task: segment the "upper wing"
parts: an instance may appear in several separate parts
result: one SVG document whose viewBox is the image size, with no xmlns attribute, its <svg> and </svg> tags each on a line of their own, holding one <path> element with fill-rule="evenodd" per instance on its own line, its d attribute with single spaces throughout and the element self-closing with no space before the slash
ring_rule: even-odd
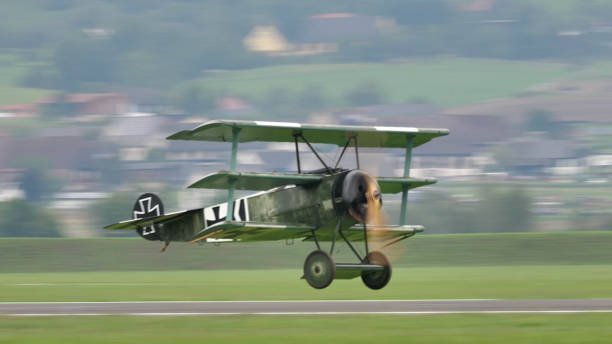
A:
<svg viewBox="0 0 612 344">
<path fill-rule="evenodd" d="M 406 136 L 413 136 L 412 147 L 416 147 L 427 142 L 436 137 L 446 135 L 450 132 L 446 129 L 433 129 L 406 127 L 360 126 L 326 125 L 303 124 L 287 122 L 245 121 L 216 120 L 207 122 L 191 130 L 184 130 L 171 135 L 168 139 L 177 140 L 228 141 L 232 141 L 232 128 L 240 128 L 239 142 L 261 141 L 268 142 L 292 142 L 295 134 L 302 134 L 312 143 L 323 143 L 327 144 L 344 145 L 349 137 L 357 137 L 358 145 L 362 147 L 375 147 L 406 148 Z"/>
<path fill-rule="evenodd" d="M 232 178 L 235 182 L 235 188 L 239 190 L 267 190 L 275 187 L 292 184 L 297 185 L 319 182 L 324 176 L 309 174 L 290 174 L 272 173 L 252 172 L 220 171 L 208 175 L 189 186 L 191 188 L 226 189 L 229 187 L 229 183 Z"/>
</svg>

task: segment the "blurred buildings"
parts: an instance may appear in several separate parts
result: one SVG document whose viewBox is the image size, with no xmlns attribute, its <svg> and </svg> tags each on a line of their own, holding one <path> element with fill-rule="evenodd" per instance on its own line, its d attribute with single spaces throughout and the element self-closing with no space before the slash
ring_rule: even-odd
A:
<svg viewBox="0 0 612 344">
<path fill-rule="evenodd" d="M 165 136 L 215 118 L 264 119 L 343 124 L 450 128 L 451 135 L 414 150 L 412 176 L 439 178 L 441 182 L 430 190 L 447 195 L 452 208 L 476 203 L 463 214 L 474 214 L 482 210 L 484 187 L 528 188 L 527 208 L 541 220 L 533 229 L 601 228 L 612 223 L 610 176 L 612 169 L 612 78 L 609 70 L 612 36 L 608 5 L 576 4 L 580 11 L 542 10 L 541 5 L 484 0 L 450 1 L 360 2 L 350 9 L 321 2 L 308 6 L 262 6 L 190 3 L 178 8 L 162 2 L 145 12 L 132 5 L 101 2 L 99 23 L 90 23 L 83 13 L 98 13 L 83 2 L 68 2 L 38 14 L 47 20 L 38 28 L 0 30 L 0 72 L 13 92 L 0 105 L 0 204 L 22 198 L 61 217 L 65 235 L 99 235 L 100 222 L 118 220 L 129 216 L 129 204 L 137 192 L 162 190 L 177 195 L 168 209 L 185 208 L 216 199 L 217 194 L 181 189 L 209 172 L 226 168 L 230 147 L 223 143 L 166 141 Z M 473 61 L 475 71 L 485 61 L 526 62 L 563 69 L 563 78 L 551 72 L 545 83 L 537 82 L 513 92 L 513 74 L 487 70 L 496 76 L 484 86 L 504 88 L 505 96 L 453 104 L 427 98 L 439 92 L 458 93 L 462 90 L 440 91 L 424 82 L 431 77 L 457 84 L 452 70 L 424 76 L 409 70 L 403 74 L 418 91 L 416 97 L 379 68 L 372 69 L 347 90 L 338 90 L 334 80 L 315 80 L 292 70 L 316 70 L 322 64 L 333 78 L 353 77 L 332 72 L 350 64 L 357 75 L 364 66 L 385 67 L 433 59 L 432 74 L 438 72 L 434 60 L 442 55 L 448 61 Z M 240 146 L 238 169 L 261 171 L 296 171 L 293 145 L 251 143 Z M 403 151 L 363 149 L 365 167 L 380 175 L 400 175 Z M 305 153 L 303 168 L 317 169 L 317 159 Z M 334 147 L 323 147 L 324 157 L 331 160 L 339 151 Z M 230 70 L 237 84 L 215 77 Z M 410 197 L 414 205 L 423 201 L 426 191 Z M 288 83 L 272 84 L 266 73 Z M 479 81 L 476 74 L 463 77 Z M 17 14 L 23 9 L 7 8 Z"/>
</svg>

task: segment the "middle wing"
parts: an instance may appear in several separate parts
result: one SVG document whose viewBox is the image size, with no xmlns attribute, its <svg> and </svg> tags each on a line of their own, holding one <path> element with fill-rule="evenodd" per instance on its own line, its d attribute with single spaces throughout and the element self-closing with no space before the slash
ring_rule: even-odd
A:
<svg viewBox="0 0 612 344">
<path fill-rule="evenodd" d="M 189 188 L 228 189 L 230 180 L 235 180 L 235 188 L 238 190 L 254 190 L 261 191 L 285 185 L 299 185 L 318 182 L 325 178 L 321 175 L 309 174 L 292 174 L 276 173 L 254 172 L 220 171 L 208 175 L 190 185 Z"/>
<path fill-rule="evenodd" d="M 321 181 L 326 176 L 314 174 L 296 174 L 255 172 L 219 171 L 208 175 L 190 185 L 189 188 L 224 189 L 228 189 L 230 180 L 234 180 L 236 190 L 249 190 L 262 191 L 285 185 L 304 185 Z M 400 193 L 404 185 L 410 189 L 436 183 L 436 179 L 430 178 L 425 179 L 405 177 L 376 177 L 382 193 Z"/>
</svg>

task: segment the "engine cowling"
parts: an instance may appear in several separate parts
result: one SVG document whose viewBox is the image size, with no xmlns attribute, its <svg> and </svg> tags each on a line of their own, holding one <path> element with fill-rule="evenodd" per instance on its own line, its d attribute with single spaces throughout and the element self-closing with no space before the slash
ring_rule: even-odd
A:
<svg viewBox="0 0 612 344">
<path fill-rule="evenodd" d="M 352 217 L 359 222 L 363 222 L 367 221 L 369 207 L 382 207 L 382 200 L 380 188 L 375 178 L 374 178 L 364 171 L 360 170 L 352 170 L 338 176 L 336 180 L 333 189 L 333 195 L 334 205 L 338 214 L 340 215 L 347 213 Z"/>
</svg>

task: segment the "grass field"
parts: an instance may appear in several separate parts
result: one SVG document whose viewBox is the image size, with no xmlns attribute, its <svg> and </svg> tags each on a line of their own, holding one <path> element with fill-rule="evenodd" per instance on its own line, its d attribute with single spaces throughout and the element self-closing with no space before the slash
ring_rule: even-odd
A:
<svg viewBox="0 0 612 344">
<path fill-rule="evenodd" d="M 296 93 L 308 88 L 317 88 L 330 99 L 333 105 L 344 105 L 344 96 L 363 83 L 371 83 L 379 87 L 386 103 L 406 103 L 418 98 L 442 106 L 459 105 L 494 98 L 513 96 L 538 83 L 547 82 L 568 75 L 569 71 L 564 64 L 457 58 L 432 58 L 399 63 L 368 63 L 301 65 L 283 65 L 246 70 L 214 72 L 195 82 L 209 89 L 261 99 L 280 89 Z"/>
<path fill-rule="evenodd" d="M 271 299 L 355 299 L 370 298 L 393 299 L 444 298 L 533 298 L 612 297 L 612 232 L 569 232 L 561 233 L 473 234 L 469 235 L 420 235 L 403 242 L 398 252 L 388 252 L 396 257 L 392 282 L 384 290 L 372 291 L 364 287 L 360 280 L 337 280 L 328 288 L 322 291 L 311 289 L 300 277 L 304 257 L 312 248 L 312 244 L 299 243 L 289 246 L 279 243 L 208 245 L 199 249 L 196 245 L 174 244 L 163 255 L 158 252 L 160 244 L 134 238 L 110 239 L 0 239 L 0 297 L 1 301 L 218 300 Z M 337 260 L 351 262 L 348 249 L 344 248 L 334 254 Z"/>
<path fill-rule="evenodd" d="M 521 314 L 517 315 L 435 315 L 385 316 L 381 315 L 343 316 L 203 316 L 155 317 L 108 316 L 43 318 L 39 317 L 16 318 L 0 317 L 0 343 L 178 343 L 182 342 L 231 343 L 427 343 L 610 343 L 612 314 L 534 315 Z"/>
<path fill-rule="evenodd" d="M 352 280 L 337 280 L 324 290 L 311 289 L 302 279 L 300 268 L 290 269 L 250 270 L 165 271 L 30 273 L 0 274 L 0 301 L 82 301 L 213 300 L 255 300 L 350 299 L 436 299 L 459 298 L 584 298 L 612 297 L 612 265 L 547 265 L 543 266 L 497 266 L 394 268 L 391 282 L 383 290 L 375 291 L 366 288 L 359 278 Z"/>
<path fill-rule="evenodd" d="M 159 254 L 160 242 L 152 242 L 137 238 L 69 239 L 43 239 L 16 238 L 0 240 L 0 273 L 59 272 L 93 271 L 208 270 L 249 269 L 300 269 L 307 254 L 314 249 L 314 244 L 296 241 L 293 245 L 287 245 L 283 242 L 243 243 L 234 243 L 217 246 L 209 244 L 201 246 L 184 243 L 172 243 L 165 253 Z M 417 267 L 545 265 L 606 265 L 612 263 L 612 231 L 539 233 L 417 235 L 398 244 L 395 250 L 389 252 L 394 258 L 394 267 Z M 347 247 L 342 244 L 334 254 L 338 261 L 350 261 L 354 259 Z"/>
<path fill-rule="evenodd" d="M 299 279 L 302 260 L 310 245 L 285 246 L 281 243 L 243 244 L 197 247 L 173 244 L 167 253 L 158 254 L 159 244 L 137 239 L 0 239 L 0 301 L 102 301 L 135 300 L 254 300 L 277 299 L 426 299 L 461 298 L 589 298 L 612 297 L 612 232 L 574 232 L 570 233 L 536 233 L 452 235 L 421 235 L 406 241 L 395 266 L 392 281 L 386 288 L 375 292 L 364 287 L 359 279 L 335 281 L 325 290 L 315 290 Z M 578 342 L 607 343 L 612 333 L 612 313 L 590 313 L 586 314 L 502 314 L 271 316 L 170 316 L 0 317 L 0 343 L 157 343 L 197 341 L 232 343 L 310 343 L 314 342 L 359 343 L 385 342 L 392 343 L 574 343 Z"/>
</svg>

